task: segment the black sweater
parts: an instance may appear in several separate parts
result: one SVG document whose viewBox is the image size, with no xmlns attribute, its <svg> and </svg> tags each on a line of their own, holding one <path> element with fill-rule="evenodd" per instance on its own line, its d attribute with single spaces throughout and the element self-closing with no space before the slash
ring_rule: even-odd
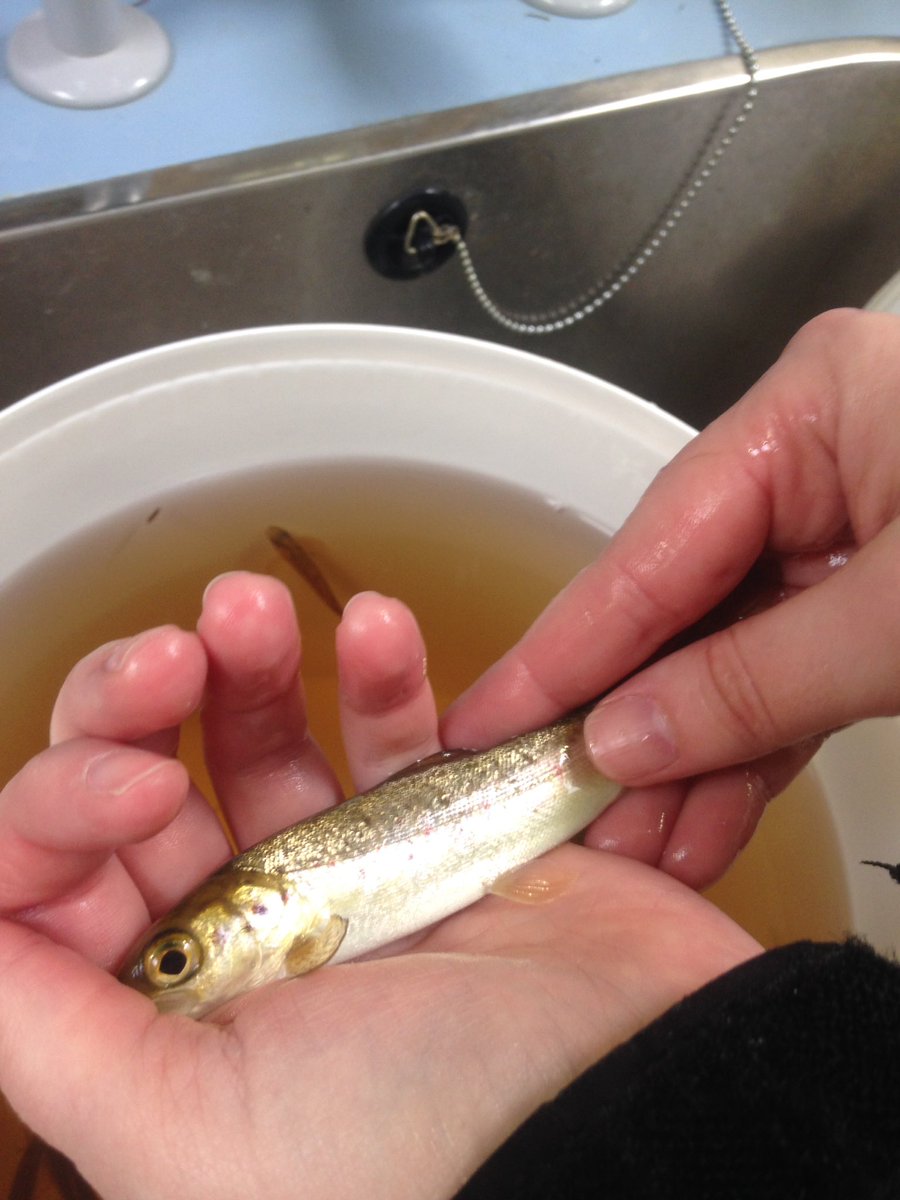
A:
<svg viewBox="0 0 900 1200">
<path fill-rule="evenodd" d="M 598 1063 L 550 1103 L 538 1110 L 459 1191 L 457 1200 L 797 1200 L 834 1197 L 849 1200 L 900 1200 L 900 964 L 882 959 L 859 940 L 840 944 L 799 943 L 763 954 L 704 987 Z"/>
</svg>

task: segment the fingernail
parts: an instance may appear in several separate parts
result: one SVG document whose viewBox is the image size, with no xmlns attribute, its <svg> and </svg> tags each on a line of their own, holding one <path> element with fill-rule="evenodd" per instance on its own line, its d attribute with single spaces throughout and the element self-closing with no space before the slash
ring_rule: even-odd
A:
<svg viewBox="0 0 900 1200">
<path fill-rule="evenodd" d="M 772 798 L 772 791 L 767 781 L 758 771 L 749 766 L 745 770 L 745 786 L 746 808 L 744 814 L 744 821 L 739 838 L 738 849 L 742 850 L 750 840 L 769 802 Z"/>
<path fill-rule="evenodd" d="M 241 574 L 242 572 L 235 570 L 231 570 L 220 573 L 208 582 L 204 590 L 201 603 L 205 603 L 208 595 L 221 581 L 232 576 Z"/>
<path fill-rule="evenodd" d="M 111 644 L 111 649 L 103 664 L 105 670 L 112 672 L 121 671 L 129 662 L 136 652 L 146 644 L 156 638 L 164 627 L 151 628 L 129 638 L 124 638 Z"/>
<path fill-rule="evenodd" d="M 111 651 L 107 656 L 103 664 L 104 668 L 108 671 L 117 671 L 121 669 L 129 655 L 140 639 L 136 638 L 125 638 L 114 644 Z"/>
<path fill-rule="evenodd" d="M 111 796 L 120 796 L 135 786 L 170 765 L 168 760 L 160 760 L 148 766 L 146 757 L 142 755 L 136 758 L 134 751 L 122 750 L 112 750 L 93 758 L 87 765 L 84 772 L 84 782 L 92 791 Z"/>
<path fill-rule="evenodd" d="M 346 602 L 343 607 L 342 616 L 346 618 L 359 601 L 379 600 L 384 599 L 381 593 L 373 590 L 365 590 L 353 594 Z"/>
<path fill-rule="evenodd" d="M 622 781 L 650 776 L 672 763 L 678 754 L 669 720 L 652 697 L 641 695 L 626 695 L 603 702 L 586 718 L 585 737 L 591 757 L 599 770 L 615 779 Z"/>
</svg>

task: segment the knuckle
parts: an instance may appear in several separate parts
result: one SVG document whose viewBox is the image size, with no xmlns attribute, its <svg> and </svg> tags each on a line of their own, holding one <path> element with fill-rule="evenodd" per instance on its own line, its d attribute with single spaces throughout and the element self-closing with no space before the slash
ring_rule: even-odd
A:
<svg viewBox="0 0 900 1200">
<path fill-rule="evenodd" d="M 664 592 L 654 585 L 653 571 L 641 571 L 631 563 L 626 562 L 619 565 L 617 588 L 623 595 L 622 612 L 626 615 L 632 629 L 634 642 L 641 646 L 657 646 L 683 623 L 683 616 L 678 605 L 669 603 Z"/>
<path fill-rule="evenodd" d="M 812 318 L 790 340 L 789 349 L 798 351 L 808 362 L 816 364 L 839 395 L 851 396 L 860 390 L 860 364 L 881 364 L 877 372 L 870 366 L 866 372 L 872 377 L 895 378 L 894 357 L 892 347 L 896 345 L 897 331 L 900 326 L 895 314 L 871 312 L 849 308 L 841 308 L 824 312 Z"/>
<path fill-rule="evenodd" d="M 868 325 L 867 316 L 859 310 L 850 308 L 835 308 L 816 315 L 806 322 L 791 339 L 790 345 L 817 352 L 826 351 L 829 355 L 836 340 L 842 343 L 847 340 L 855 341 L 866 335 Z"/>
<path fill-rule="evenodd" d="M 713 708 L 727 725 L 730 733 L 737 745 L 739 757 L 751 758 L 780 745 L 778 724 L 742 650 L 739 627 L 732 626 L 703 641 L 706 676 Z"/>
</svg>

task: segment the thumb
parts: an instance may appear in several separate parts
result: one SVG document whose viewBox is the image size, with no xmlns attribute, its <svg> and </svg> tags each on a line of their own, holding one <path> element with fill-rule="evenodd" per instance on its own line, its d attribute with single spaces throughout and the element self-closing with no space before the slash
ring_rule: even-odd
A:
<svg viewBox="0 0 900 1200">
<path fill-rule="evenodd" d="M 0 921 L 0 1089 L 24 1122 L 84 1169 L 85 1147 L 97 1141 L 97 1128 L 116 1124 L 109 1103 L 121 1105 L 122 1078 L 128 1074 L 132 1057 L 155 1014 L 137 993 L 129 992 L 110 975 L 72 951 L 13 921 Z"/>
<path fill-rule="evenodd" d="M 900 558 L 900 526 L 896 523 L 888 526 L 833 575 L 779 605 L 691 645 L 646 668 L 604 699 L 585 720 L 585 738 L 596 767 L 613 778 L 631 785 L 688 777 L 757 758 L 860 719 L 900 712 L 900 610 L 895 602 Z"/>
</svg>

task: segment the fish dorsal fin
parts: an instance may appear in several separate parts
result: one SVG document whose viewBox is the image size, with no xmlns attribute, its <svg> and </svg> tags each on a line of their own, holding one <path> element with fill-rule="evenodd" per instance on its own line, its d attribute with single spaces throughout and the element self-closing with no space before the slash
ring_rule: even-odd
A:
<svg viewBox="0 0 900 1200">
<path fill-rule="evenodd" d="M 341 916 L 331 915 L 322 930 L 316 933 L 303 935 L 296 938 L 285 956 L 285 966 L 288 974 L 293 977 L 307 973 L 324 965 L 333 958 L 342 943 L 348 927 L 348 921 Z"/>
<path fill-rule="evenodd" d="M 388 777 L 383 783 L 389 783 L 416 775 L 432 767 L 466 759 L 474 755 L 475 751 L 464 749 L 452 749 L 439 751 L 417 760 Z"/>
</svg>

